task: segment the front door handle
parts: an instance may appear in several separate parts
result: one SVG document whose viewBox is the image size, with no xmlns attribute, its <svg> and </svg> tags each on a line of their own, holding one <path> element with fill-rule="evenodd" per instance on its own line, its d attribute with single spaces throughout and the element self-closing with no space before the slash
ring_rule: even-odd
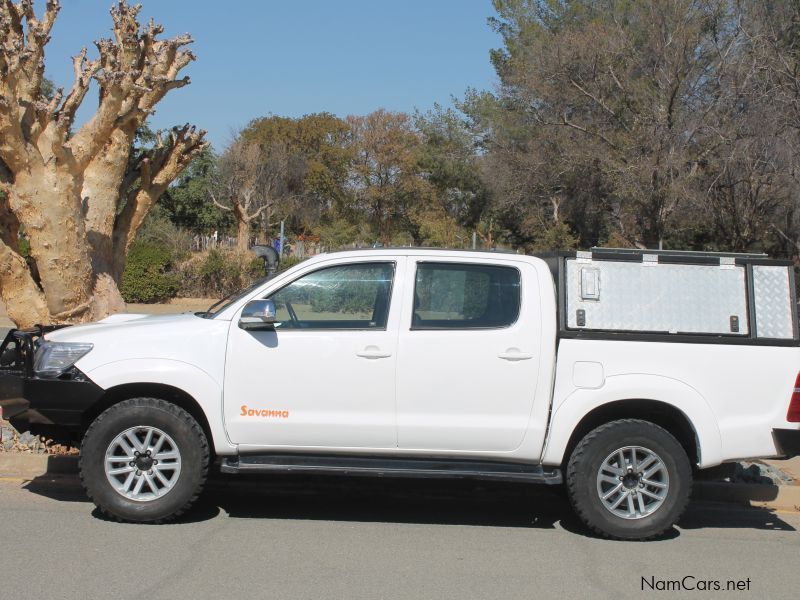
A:
<svg viewBox="0 0 800 600">
<path fill-rule="evenodd" d="M 498 358 L 505 360 L 512 361 L 516 361 L 529 360 L 533 358 L 532 354 L 521 353 L 518 349 L 514 348 L 510 348 L 509 350 L 503 353 L 498 354 Z"/>
<path fill-rule="evenodd" d="M 385 352 L 381 351 L 378 347 L 374 346 L 368 346 L 363 350 L 355 354 L 359 357 L 370 359 L 378 359 L 391 357 L 392 354 L 389 352 Z"/>
</svg>

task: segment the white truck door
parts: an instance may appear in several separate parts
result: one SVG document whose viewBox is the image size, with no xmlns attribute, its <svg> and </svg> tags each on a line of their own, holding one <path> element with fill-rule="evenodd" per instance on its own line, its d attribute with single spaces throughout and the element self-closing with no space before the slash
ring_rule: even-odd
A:
<svg viewBox="0 0 800 600">
<path fill-rule="evenodd" d="M 399 297 L 404 261 L 393 259 L 344 263 L 316 268 L 269 295 L 275 302 L 280 323 L 274 331 L 245 331 L 237 326 L 238 314 L 231 325 L 227 351 L 224 391 L 224 417 L 227 432 L 232 442 L 245 446 L 275 446 L 345 448 L 349 447 L 396 448 L 395 372 L 399 302 L 392 299 Z"/>
<path fill-rule="evenodd" d="M 512 451 L 520 445 L 526 432 L 532 409 L 539 374 L 540 312 L 536 269 L 529 262 L 476 258 L 427 260 L 421 257 L 409 261 L 409 283 L 400 327 L 397 374 L 398 442 L 399 448 L 459 451 Z"/>
</svg>

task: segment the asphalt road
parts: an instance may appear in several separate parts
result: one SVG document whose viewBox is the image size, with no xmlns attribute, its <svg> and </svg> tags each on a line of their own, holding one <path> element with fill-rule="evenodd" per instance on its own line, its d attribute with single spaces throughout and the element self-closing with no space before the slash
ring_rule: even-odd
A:
<svg viewBox="0 0 800 600">
<path fill-rule="evenodd" d="M 243 598 L 309 599 L 410 598 L 637 598 L 653 593 L 644 578 L 656 587 L 676 578 L 695 588 L 701 580 L 742 580 L 750 592 L 689 592 L 688 597 L 721 597 L 796 598 L 800 584 L 800 514 L 693 503 L 680 525 L 661 540 L 643 543 L 605 541 L 588 536 L 559 495 L 544 488 L 496 484 L 482 487 L 468 482 L 442 483 L 325 478 L 308 479 L 297 476 L 254 480 L 248 485 L 231 484 L 230 480 L 214 483 L 194 510 L 179 523 L 159 526 L 121 524 L 102 520 L 75 482 L 0 480 L 0 598 L 112 598 L 116 599 Z M 661 591 L 660 596 L 683 595 Z"/>
</svg>

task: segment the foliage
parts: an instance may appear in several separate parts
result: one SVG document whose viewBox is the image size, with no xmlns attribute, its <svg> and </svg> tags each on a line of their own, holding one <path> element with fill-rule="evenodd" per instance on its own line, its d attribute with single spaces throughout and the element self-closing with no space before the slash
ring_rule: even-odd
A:
<svg viewBox="0 0 800 600">
<path fill-rule="evenodd" d="M 250 122 L 239 138 L 259 144 L 261 162 L 267 164 L 280 157 L 286 167 L 273 212 L 251 227 L 267 237 L 275 237 L 274 222 L 285 218 L 288 237 L 300 234 L 319 238 L 320 247 L 332 249 L 379 244 L 469 247 L 474 233 L 483 249 L 505 246 L 532 251 L 600 245 L 770 252 L 800 258 L 800 216 L 797 177 L 800 153 L 800 4 L 786 0 L 765 3 L 681 0 L 583 0 L 561 1 L 492 0 L 496 13 L 489 23 L 503 41 L 489 56 L 500 83 L 495 92 L 469 90 L 453 109 L 440 106 L 411 115 L 383 110 L 342 119 L 325 112 L 293 118 L 270 115 Z M 209 184 L 194 170 L 174 189 L 176 199 L 191 179 L 198 190 Z M 220 230 L 231 227 L 216 213 L 207 225 Z M 199 191 L 197 207 L 209 206 Z"/>
<path fill-rule="evenodd" d="M 307 259 L 292 255 L 294 256 L 286 256 L 282 257 L 279 267 L 280 270 L 283 271 L 287 270 L 301 263 Z"/>
<path fill-rule="evenodd" d="M 217 159 L 210 148 L 206 148 L 193 160 L 178 179 L 175 185 L 169 188 L 162 196 L 159 205 L 167 217 L 175 224 L 199 233 L 207 233 L 227 230 L 233 226 L 233 219 L 230 213 L 221 210 L 210 201 L 208 190 L 213 180 Z"/>
<path fill-rule="evenodd" d="M 174 258 L 178 261 L 186 259 L 192 249 L 192 235 L 187 229 L 177 227 L 167 216 L 164 210 L 159 206 L 150 214 L 143 224 L 137 237 L 137 241 L 160 246 L 168 248 Z"/>
<path fill-rule="evenodd" d="M 129 252 L 127 264 L 122 276 L 120 290 L 126 302 L 152 303 L 163 302 L 175 296 L 180 286 L 178 276 L 170 271 L 173 265 L 172 253 L 168 247 L 150 242 L 137 241 L 132 246 Z"/>
<path fill-rule="evenodd" d="M 317 235 L 323 248 L 334 249 L 375 244 L 392 245 L 418 244 L 463 247 L 469 244 L 470 229 L 487 217 L 488 191 L 482 181 L 473 136 L 463 115 L 438 105 L 430 112 L 413 116 L 379 110 L 363 117 L 352 116 L 344 120 L 325 113 L 308 115 L 297 119 L 271 116 L 252 121 L 220 158 L 207 151 L 198 157 L 177 184 L 168 190 L 161 203 L 172 222 L 198 230 L 231 230 L 233 212 L 213 207 L 208 198 L 213 194 L 225 205 L 219 183 L 233 148 L 255 143 L 261 148 L 258 163 L 263 171 L 277 174 L 270 189 L 253 190 L 251 208 L 242 212 L 245 221 L 265 203 L 272 205 L 243 227 L 249 238 L 256 229 L 262 239 L 274 237 L 278 218 L 285 220 L 287 234 Z"/>
<path fill-rule="evenodd" d="M 455 226 L 470 228 L 488 215 L 489 192 L 480 176 L 481 157 L 476 153 L 477 141 L 465 117 L 454 109 L 445 109 L 436 104 L 432 110 L 424 114 L 417 112 L 414 120 L 415 126 L 422 136 L 423 142 L 418 151 L 419 168 L 427 180 L 436 189 L 436 200 L 430 208 L 438 212 L 441 219 L 453 220 Z M 442 245 L 450 245 L 452 239 L 446 239 Z"/>
<path fill-rule="evenodd" d="M 340 208 L 345 203 L 347 178 L 352 161 L 352 149 L 349 144 L 350 128 L 345 121 L 328 113 L 317 113 L 294 119 L 285 117 L 271 116 L 253 120 L 242 133 L 243 138 L 259 144 L 266 159 L 277 145 L 285 149 L 293 166 L 293 174 L 287 189 L 291 209 L 287 214 L 290 228 L 301 233 L 307 231 L 323 218 L 325 214 Z"/>
<path fill-rule="evenodd" d="M 30 244 L 27 238 L 19 238 L 19 245 L 18 250 L 21 257 L 28 258 L 30 255 Z"/>
<path fill-rule="evenodd" d="M 230 295 L 249 285 L 255 280 L 264 276 L 263 260 L 248 252 L 243 253 L 236 250 L 225 250 L 213 249 L 205 253 L 201 253 L 193 256 L 179 265 L 180 286 L 179 295 L 183 297 L 197 297 L 220 298 Z"/>
<path fill-rule="evenodd" d="M 351 181 L 351 210 L 369 221 L 381 243 L 388 246 L 396 230 L 408 231 L 413 209 L 429 202 L 433 195 L 433 188 L 422 175 L 417 156 L 423 139 L 414 129 L 411 118 L 406 113 L 393 113 L 380 109 L 364 117 L 349 116 L 347 120 L 350 125 L 354 152 Z"/>
<path fill-rule="evenodd" d="M 314 229 L 314 233 L 319 236 L 320 241 L 324 248 L 331 250 L 343 249 L 349 244 L 355 241 L 364 241 L 359 239 L 359 229 L 358 225 L 343 217 L 336 217 L 326 222 L 321 223 Z"/>
<path fill-rule="evenodd" d="M 798 253 L 800 237 L 796 208 L 796 157 L 800 75 L 796 37 L 800 4 L 784 1 L 768 3 L 695 2 L 691 0 L 532 2 L 517 0 L 493 0 L 497 15 L 491 22 L 504 44 L 490 56 L 501 83 L 496 94 L 470 91 L 460 105 L 480 146 L 482 178 L 492 194 L 491 209 L 514 245 L 532 248 L 571 245 L 587 246 L 612 241 L 615 245 L 730 250 L 761 250 Z"/>
</svg>

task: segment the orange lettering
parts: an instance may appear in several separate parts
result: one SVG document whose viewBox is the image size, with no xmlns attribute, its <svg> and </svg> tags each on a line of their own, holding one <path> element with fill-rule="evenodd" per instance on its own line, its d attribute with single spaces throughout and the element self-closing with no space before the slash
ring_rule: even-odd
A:
<svg viewBox="0 0 800 600">
<path fill-rule="evenodd" d="M 246 404 L 240 407 L 240 416 L 245 416 L 267 418 L 289 418 L 289 411 L 284 410 L 262 409 L 256 409 L 248 408 Z"/>
</svg>

